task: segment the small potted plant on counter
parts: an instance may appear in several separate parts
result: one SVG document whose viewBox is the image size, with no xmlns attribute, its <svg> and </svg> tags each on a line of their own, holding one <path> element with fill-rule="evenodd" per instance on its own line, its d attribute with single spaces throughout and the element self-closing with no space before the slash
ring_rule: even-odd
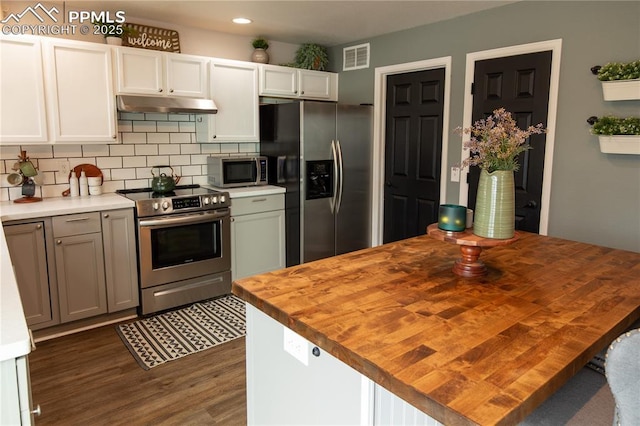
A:
<svg viewBox="0 0 640 426">
<path fill-rule="evenodd" d="M 599 137 L 600 150 L 604 153 L 625 154 L 633 154 L 640 155 L 640 117 L 631 117 L 623 118 L 611 116 L 605 116 L 600 118 L 593 116 L 586 121 L 592 125 L 591 133 Z"/>
<path fill-rule="evenodd" d="M 621 100 L 631 100 L 640 99 L 640 59 L 629 63 L 611 62 L 603 66 L 595 66 L 590 69 L 602 83 L 603 93 L 603 98 L 608 101 Z"/>
<path fill-rule="evenodd" d="M 262 38 L 263 37 L 258 37 L 252 41 L 252 45 L 254 49 L 252 56 L 252 61 L 254 62 L 268 64 L 269 62 L 269 56 L 266 50 L 268 49 L 269 45 L 266 39 Z"/>
</svg>

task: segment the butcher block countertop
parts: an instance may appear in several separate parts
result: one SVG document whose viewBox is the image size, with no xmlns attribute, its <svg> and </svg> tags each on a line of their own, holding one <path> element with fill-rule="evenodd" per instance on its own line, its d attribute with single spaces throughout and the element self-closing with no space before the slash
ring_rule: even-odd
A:
<svg viewBox="0 0 640 426">
<path fill-rule="evenodd" d="M 462 278 L 452 272 L 452 264 L 460 254 L 459 246 L 434 239 L 426 235 L 239 280 L 233 283 L 232 292 L 443 424 L 516 424 L 559 388 L 597 353 L 640 317 L 640 254 L 527 233 L 520 233 L 520 238 L 512 244 L 483 250 L 481 257 L 488 269 L 487 275 L 477 278 Z"/>
</svg>

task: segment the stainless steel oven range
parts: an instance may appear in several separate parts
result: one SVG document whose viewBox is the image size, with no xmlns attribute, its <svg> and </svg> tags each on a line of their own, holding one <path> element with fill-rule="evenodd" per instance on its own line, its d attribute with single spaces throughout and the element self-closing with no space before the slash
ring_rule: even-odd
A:
<svg viewBox="0 0 640 426">
<path fill-rule="evenodd" d="M 119 194 L 135 201 L 141 300 L 141 311 L 144 315 L 229 293 L 231 289 L 230 226 L 229 193 L 202 188 L 197 185 L 181 185 L 170 193 L 156 194 L 150 188 L 117 190 Z"/>
</svg>

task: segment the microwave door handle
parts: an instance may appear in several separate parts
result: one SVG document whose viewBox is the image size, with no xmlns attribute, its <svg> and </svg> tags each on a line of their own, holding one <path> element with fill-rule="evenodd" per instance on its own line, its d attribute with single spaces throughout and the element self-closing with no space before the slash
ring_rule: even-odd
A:
<svg viewBox="0 0 640 426">
<path fill-rule="evenodd" d="M 333 192 L 332 196 L 330 200 L 330 205 L 332 214 L 335 213 L 337 197 L 338 183 L 338 172 L 339 174 L 338 166 L 338 162 L 337 149 L 336 145 L 335 140 L 331 140 L 331 146 L 333 165 Z"/>
<path fill-rule="evenodd" d="M 257 156 L 254 160 L 256 165 L 256 174 L 254 184 L 257 185 L 260 183 L 261 171 L 260 159 Z"/>
</svg>

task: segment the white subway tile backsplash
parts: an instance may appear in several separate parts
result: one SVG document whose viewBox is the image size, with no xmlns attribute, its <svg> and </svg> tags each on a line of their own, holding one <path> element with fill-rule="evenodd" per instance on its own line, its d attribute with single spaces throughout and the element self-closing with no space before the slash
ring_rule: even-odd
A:
<svg viewBox="0 0 640 426">
<path fill-rule="evenodd" d="M 135 148 L 135 155 L 158 155 L 158 145 L 136 145 Z"/>
<path fill-rule="evenodd" d="M 167 144 L 165 145 L 158 145 L 158 154 L 163 155 L 180 154 L 180 146 L 182 145 Z"/>
<path fill-rule="evenodd" d="M 122 167 L 124 168 L 139 167 L 143 167 L 147 166 L 147 157 L 145 156 L 134 156 L 128 157 L 126 156 L 122 158 Z"/>
<path fill-rule="evenodd" d="M 147 133 L 132 133 L 124 132 L 120 135 L 122 135 L 121 139 L 123 144 L 146 144 L 147 142 Z"/>
<path fill-rule="evenodd" d="M 168 119 L 168 114 L 166 113 L 145 113 L 145 120 L 152 121 L 167 121 Z"/>
<path fill-rule="evenodd" d="M 98 168 L 103 169 L 119 169 L 123 167 L 122 157 L 99 157 L 96 164 Z"/>
<path fill-rule="evenodd" d="M 187 144 L 191 143 L 191 134 L 189 133 L 171 133 L 170 136 L 170 143 L 175 144 Z"/>
<path fill-rule="evenodd" d="M 133 128 L 133 132 L 156 132 L 157 128 L 156 123 L 155 121 L 134 121 L 132 122 Z"/>
<path fill-rule="evenodd" d="M 147 143 L 152 144 L 166 144 L 170 143 L 170 139 L 169 137 L 170 133 L 148 133 L 147 136 Z"/>
<path fill-rule="evenodd" d="M 157 122 L 157 132 L 163 132 L 176 133 L 180 131 L 178 122 L 172 122 L 166 121 L 168 122 Z"/>
<path fill-rule="evenodd" d="M 83 157 L 108 157 L 110 154 L 109 145 L 83 145 L 82 148 Z"/>
<path fill-rule="evenodd" d="M 136 168 L 135 170 L 136 178 L 139 179 L 151 179 L 153 176 L 151 172 L 151 167 L 145 167 L 143 168 Z M 164 172 L 162 173 L 167 173 L 168 169 L 167 171 L 162 171 L 155 169 L 154 168 L 153 172 L 157 177 L 159 172 Z"/>
<path fill-rule="evenodd" d="M 122 145 L 119 144 L 115 145 L 110 145 L 109 148 L 109 154 L 112 156 L 131 156 L 135 155 L 135 152 L 134 145 Z"/>
<path fill-rule="evenodd" d="M 59 197 L 68 187 L 68 174 L 57 171 L 61 159 L 68 161 L 71 168 L 81 164 L 95 164 L 101 169 L 103 176 L 103 192 L 113 192 L 117 189 L 149 187 L 151 182 L 151 167 L 158 165 L 172 165 L 176 175 L 181 176 L 180 184 L 207 184 L 206 168 L 207 157 L 211 155 L 253 155 L 259 153 L 259 143 L 197 143 L 195 136 L 195 114 L 133 113 L 119 113 L 118 130 L 120 144 L 31 145 L 22 147 L 34 162 L 43 176 L 43 185 L 37 189 L 37 195 L 41 193 L 45 197 Z M 21 146 L 0 146 L 0 194 L 0 200 L 12 200 L 22 197 L 20 187 L 8 187 L 4 184 L 7 175 L 17 160 Z"/>
<path fill-rule="evenodd" d="M 169 164 L 173 166 L 178 165 L 190 165 L 190 156 L 188 155 L 171 155 L 170 158 Z"/>
<path fill-rule="evenodd" d="M 111 180 L 120 180 L 137 179 L 136 170 L 135 168 L 122 168 L 118 169 L 112 169 L 111 172 Z"/>
</svg>

